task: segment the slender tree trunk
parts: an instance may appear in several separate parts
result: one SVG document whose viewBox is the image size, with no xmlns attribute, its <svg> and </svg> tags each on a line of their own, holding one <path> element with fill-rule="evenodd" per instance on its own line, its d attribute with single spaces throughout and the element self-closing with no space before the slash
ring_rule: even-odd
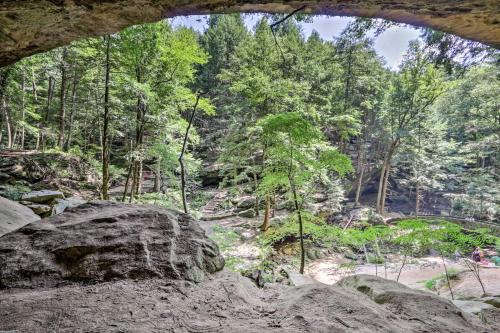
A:
<svg viewBox="0 0 500 333">
<path fill-rule="evenodd" d="M 136 193 L 139 197 L 141 195 L 142 191 L 143 170 L 143 161 L 141 160 L 139 161 L 138 162 L 138 167 L 137 178 L 136 189 Z"/>
<path fill-rule="evenodd" d="M 290 180 L 292 185 L 292 190 L 295 208 L 299 224 L 300 250 L 301 248 L 300 270 L 299 269 L 300 274 L 304 274 L 305 264 L 305 247 L 304 243 L 303 226 L 301 211 L 299 206 L 297 194 L 293 180 Z"/>
<path fill-rule="evenodd" d="M 104 200 L 109 200 L 108 188 L 109 184 L 109 154 L 110 156 L 109 147 L 109 117 L 110 119 L 109 110 L 109 94 L 110 72 L 110 35 L 105 37 L 106 43 L 106 52 L 105 75 L 105 82 L 104 105 L 103 134 L 103 147 L 102 170 L 103 177 L 102 186 L 102 196 Z"/>
<path fill-rule="evenodd" d="M 273 191 L 272 206 L 272 217 L 275 217 L 276 209 L 276 195 L 275 191 Z"/>
<path fill-rule="evenodd" d="M 12 135 L 11 122 L 9 113 L 7 109 L 7 105 L 6 101 L 5 96 L 2 96 L 1 103 L 5 123 L 6 127 L 7 135 L 7 147 L 8 149 L 12 148 Z"/>
<path fill-rule="evenodd" d="M 154 192 L 156 193 L 160 193 L 161 191 L 161 158 L 159 155 L 157 158 L 155 174 L 154 185 Z"/>
<path fill-rule="evenodd" d="M 449 288 L 452 300 L 454 300 L 454 297 L 448 272 L 447 267 L 445 263 L 445 260 L 443 255 L 441 253 L 441 258 L 444 266 L 445 272 L 446 277 L 448 286 Z"/>
<path fill-rule="evenodd" d="M 463 258 L 463 260 L 466 265 L 470 271 L 471 271 L 478 281 L 481 287 L 483 292 L 483 296 L 487 294 L 486 293 L 484 285 L 480 277 L 479 272 L 479 266 L 477 262 L 475 262 L 472 264 L 467 261 L 467 259 Z"/>
<path fill-rule="evenodd" d="M 377 213 L 381 214 L 382 212 L 381 205 L 382 195 L 384 184 L 385 177 L 386 171 L 386 164 L 387 166 L 386 159 L 388 158 L 385 158 L 381 169 L 381 174 L 380 174 L 378 190 L 377 198 L 376 209 Z"/>
<path fill-rule="evenodd" d="M 355 199 L 355 203 L 354 205 L 356 208 L 359 204 L 360 197 L 361 193 L 363 180 L 365 167 L 364 166 L 363 162 L 361 162 L 361 167 L 359 177 L 357 184 Z"/>
<path fill-rule="evenodd" d="M 47 134 L 49 121 L 50 117 L 50 109 L 53 97 L 55 84 L 55 79 L 51 76 L 49 76 L 47 96 L 46 112 L 45 113 L 44 119 L 40 124 L 39 130 L 40 130 L 38 143 L 37 144 L 37 150 L 41 144 L 43 152 L 45 149 L 46 138 Z"/>
<path fill-rule="evenodd" d="M 357 144 L 357 169 L 358 177 L 356 189 L 354 208 L 355 207 L 359 206 L 359 202 L 361 191 L 363 181 L 364 171 L 364 146 L 363 142 L 364 140 L 360 137 L 358 137 Z"/>
<path fill-rule="evenodd" d="M 7 147 L 10 148 L 12 144 L 11 130 L 11 126 L 9 116 L 7 109 L 6 98 L 6 92 L 8 81 L 11 71 L 11 67 L 7 67 L 0 70 L 0 103 L 1 113 L 3 117 L 3 122 L 5 122 L 7 133 L 7 137 L 8 142 Z M 0 134 L 2 131 L 1 126 L 0 128 Z"/>
<path fill-rule="evenodd" d="M 35 103 L 35 111 L 37 107 L 38 98 L 37 87 L 36 83 L 35 74 L 33 67 L 31 67 L 31 75 L 32 89 L 32 93 Z M 37 150 L 39 149 L 40 137 L 39 133 L 37 133 L 36 138 L 35 149 Z"/>
<path fill-rule="evenodd" d="M 349 48 L 347 62 L 347 69 L 345 86 L 344 95 L 344 113 L 346 113 L 349 105 L 350 95 L 351 78 L 352 72 L 352 54 L 353 50 L 351 45 L 349 45 Z"/>
<path fill-rule="evenodd" d="M 265 200 L 265 208 L 264 219 L 263 223 L 260 228 L 262 232 L 263 231 L 267 231 L 269 227 L 270 206 L 270 196 L 268 195 L 266 195 Z"/>
<path fill-rule="evenodd" d="M 58 139 L 57 146 L 62 149 L 64 144 L 64 140 L 65 118 L 66 97 L 67 73 L 67 47 L 63 48 L 63 53 L 61 65 L 61 78 L 60 101 L 59 124 L 59 135 Z"/>
<path fill-rule="evenodd" d="M 25 93 L 25 74 L 24 69 L 21 74 L 22 75 L 21 82 L 21 120 L 22 118 L 21 130 L 20 149 L 24 150 L 25 144 Z"/>
<path fill-rule="evenodd" d="M 253 173 L 252 171 L 254 183 L 255 201 L 255 210 L 256 216 L 259 216 L 259 210 L 260 202 L 258 192 L 258 183 L 257 174 L 255 171 L 255 161 L 253 161 Z"/>
<path fill-rule="evenodd" d="M 403 269 L 406 263 L 407 258 L 407 254 L 405 253 L 404 255 L 403 262 L 398 273 L 398 275 L 396 281 L 398 282 Z"/>
<path fill-rule="evenodd" d="M 137 161 L 134 161 L 133 165 L 132 178 L 131 190 L 130 191 L 129 203 L 131 203 L 135 195 L 136 184 L 137 180 L 137 174 L 138 170 Z"/>
<path fill-rule="evenodd" d="M 385 211 L 385 205 L 387 194 L 388 183 L 391 166 L 390 165 L 390 161 L 389 163 L 386 167 L 386 171 L 384 179 L 384 183 L 382 195 L 381 208 L 381 213 L 384 213 Z"/>
<path fill-rule="evenodd" d="M 379 184 L 377 199 L 377 213 L 382 214 L 384 213 L 388 182 L 392 158 L 399 144 L 399 139 L 392 142 L 387 152 L 382 166 Z"/>
<path fill-rule="evenodd" d="M 419 214 L 420 202 L 420 189 L 418 180 L 417 179 L 415 190 L 415 215 L 417 218 Z"/>
<path fill-rule="evenodd" d="M 182 147 L 180 155 L 178 159 L 180 165 L 181 173 L 181 187 L 182 201 L 184 212 L 188 215 L 188 210 L 186 198 L 186 179 L 184 161 L 183 159 L 187 144 L 188 137 L 190 128 L 192 124 L 201 95 L 201 93 L 197 93 L 196 99 L 186 130 Z"/>
<path fill-rule="evenodd" d="M 76 72 L 74 74 L 72 88 L 72 94 L 71 98 L 72 102 L 72 107 L 70 115 L 69 123 L 67 132 L 68 134 L 66 139 L 65 146 L 64 150 L 67 151 L 70 149 L 72 139 L 74 118 L 76 111 L 77 100 L 76 102 L 77 91 L 76 87 L 78 82 Z"/>
<path fill-rule="evenodd" d="M 481 286 L 483 292 L 483 296 L 487 294 L 486 293 L 484 285 L 480 277 L 480 267 L 478 263 L 476 261 L 475 266 L 475 271 L 477 279 Z"/>
<path fill-rule="evenodd" d="M 16 125 L 13 126 L 13 132 L 12 130 L 13 135 L 12 142 L 12 148 L 16 148 L 17 146 L 16 144 L 18 136 L 18 126 Z"/>
<path fill-rule="evenodd" d="M 124 191 L 122 197 L 122 202 L 126 202 L 125 201 L 128 190 L 129 183 L 130 181 L 133 168 L 133 163 L 134 165 L 133 159 L 130 164 L 129 169 L 127 175 L 126 182 L 124 187 Z"/>
</svg>

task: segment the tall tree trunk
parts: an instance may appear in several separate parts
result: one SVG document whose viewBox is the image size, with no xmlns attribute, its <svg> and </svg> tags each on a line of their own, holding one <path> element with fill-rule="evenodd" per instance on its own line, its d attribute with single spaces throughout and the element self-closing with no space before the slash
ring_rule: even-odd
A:
<svg viewBox="0 0 500 333">
<path fill-rule="evenodd" d="M 6 99 L 5 96 L 2 96 L 1 101 L 1 105 L 7 133 L 7 147 L 8 149 L 12 148 L 12 136 L 11 121 L 9 113 L 7 107 Z"/>
<path fill-rule="evenodd" d="M 47 95 L 47 99 L 46 110 L 44 118 L 42 122 L 40 122 L 40 126 L 39 128 L 40 132 L 39 135 L 40 139 L 38 140 L 39 144 L 37 148 L 38 150 L 40 144 L 42 147 L 42 152 L 43 150 L 44 152 L 45 148 L 46 139 L 50 116 L 50 109 L 53 97 L 55 85 L 55 79 L 51 76 L 49 76 Z"/>
<path fill-rule="evenodd" d="M 253 160 L 253 169 L 252 174 L 254 183 L 255 201 L 255 205 L 254 209 L 257 217 L 258 215 L 259 217 L 259 210 L 260 202 L 258 192 L 258 181 L 257 174 L 255 170 L 255 160 Z"/>
<path fill-rule="evenodd" d="M 74 117 L 76 112 L 76 107 L 77 103 L 76 99 L 77 93 L 77 89 L 76 89 L 78 81 L 77 77 L 76 72 L 74 74 L 72 88 L 72 94 L 71 98 L 72 102 L 72 106 L 70 116 L 68 128 L 67 132 L 68 134 L 66 139 L 65 146 L 64 150 L 67 151 L 70 149 L 72 140 L 73 130 Z"/>
<path fill-rule="evenodd" d="M 385 157 L 382 166 L 379 181 L 377 197 L 376 208 L 377 213 L 381 214 L 382 212 L 381 203 L 382 199 L 382 195 L 384 184 L 385 177 L 387 164 L 386 159 L 387 161 L 387 157 Z"/>
<path fill-rule="evenodd" d="M 21 82 L 21 120 L 22 118 L 21 130 L 20 149 L 24 150 L 25 142 L 25 91 L 25 74 L 24 69 L 21 74 L 22 75 Z"/>
<path fill-rule="evenodd" d="M 419 214 L 420 202 L 420 188 L 418 180 L 417 179 L 415 190 L 415 215 L 417 218 Z"/>
<path fill-rule="evenodd" d="M 12 67 L 7 67 L 5 68 L 0 68 L 0 102 L 1 114 L 6 126 L 8 143 L 7 147 L 10 148 L 12 144 L 11 130 L 11 126 L 9 116 L 7 109 L 6 98 L 6 91 L 9 77 L 11 73 Z M 1 126 L 0 128 L 0 134 L 2 131 Z"/>
<path fill-rule="evenodd" d="M 357 184 L 355 199 L 355 203 L 354 205 L 356 208 L 359 204 L 360 197 L 361 193 L 363 180 L 365 167 L 364 166 L 363 162 L 361 162 L 359 177 Z"/>
<path fill-rule="evenodd" d="M 382 167 L 379 181 L 379 185 L 377 197 L 377 204 L 376 208 L 378 214 L 383 214 L 385 209 L 385 202 L 387 193 L 387 189 L 391 163 L 393 156 L 399 144 L 399 139 L 397 139 L 391 143 L 384 159 Z"/>
<path fill-rule="evenodd" d="M 67 77 L 67 48 L 64 46 L 61 64 L 61 79 L 60 100 L 59 123 L 59 135 L 57 143 L 57 146 L 62 149 L 64 144 L 64 140 L 65 118 L 66 95 Z"/>
<path fill-rule="evenodd" d="M 106 43 L 106 52 L 105 75 L 105 82 L 104 105 L 103 134 L 103 147 L 102 170 L 103 177 L 102 184 L 102 196 L 105 201 L 109 199 L 108 189 L 109 183 L 109 132 L 109 94 L 110 72 L 110 35 L 105 37 Z"/>
<path fill-rule="evenodd" d="M 155 173 L 154 186 L 154 192 L 156 193 L 160 193 L 161 191 L 161 181 L 162 183 L 161 176 L 161 157 L 159 156 L 157 157 Z"/>
<path fill-rule="evenodd" d="M 385 205 L 387 194 L 388 183 L 391 166 L 389 160 L 389 164 L 386 167 L 386 171 L 385 173 L 383 189 L 382 193 L 381 206 L 381 212 L 379 213 L 383 214 L 385 211 Z"/>
<path fill-rule="evenodd" d="M 263 231 L 267 231 L 269 227 L 270 208 L 270 196 L 268 195 L 266 195 L 265 200 L 265 210 L 263 223 L 260 228 L 262 232 Z"/>
<path fill-rule="evenodd" d="M 129 203 L 131 203 L 135 195 L 135 194 L 137 179 L 138 168 L 137 161 L 134 161 L 133 165 L 132 178 L 131 190 L 130 192 Z"/>
<path fill-rule="evenodd" d="M 38 98 L 37 87 L 36 83 L 35 74 L 33 67 L 31 67 L 31 77 L 32 89 L 32 93 L 35 103 L 35 111 L 37 107 Z M 38 150 L 39 148 L 40 141 L 40 137 L 39 133 L 37 133 L 36 138 L 35 149 Z"/>
<path fill-rule="evenodd" d="M 305 264 L 305 247 L 304 242 L 303 227 L 303 223 L 301 211 L 298 201 L 298 198 L 296 189 L 293 180 L 290 180 L 292 187 L 291 185 L 292 190 L 294 203 L 297 216 L 299 224 L 300 250 L 301 248 L 300 270 L 299 269 L 300 274 L 304 274 Z"/>
<path fill-rule="evenodd" d="M 132 160 L 129 166 L 129 169 L 127 175 L 126 182 L 124 186 L 124 190 L 122 198 L 122 202 L 125 202 L 126 196 L 128 192 L 128 188 L 130 181 L 133 169 L 133 160 Z"/>
<path fill-rule="evenodd" d="M 186 176 L 185 172 L 184 159 L 183 159 L 187 144 L 188 137 L 189 133 L 196 111 L 199 101 L 201 97 L 201 93 L 197 93 L 195 104 L 194 103 L 193 110 L 189 119 L 187 128 L 186 129 L 183 143 L 180 155 L 178 159 L 180 165 L 181 173 L 181 186 L 182 202 L 184 211 L 187 215 L 188 211 L 186 197 Z"/>
<path fill-rule="evenodd" d="M 138 163 L 137 181 L 136 184 L 136 193 L 139 197 L 141 195 L 142 191 L 143 170 L 143 160 L 139 160 Z"/>
<path fill-rule="evenodd" d="M 13 132 L 12 143 L 12 148 L 16 148 L 17 146 L 16 144 L 18 136 L 18 131 L 19 133 L 18 126 L 13 124 L 12 123 L 13 129 L 12 134 Z"/>
</svg>

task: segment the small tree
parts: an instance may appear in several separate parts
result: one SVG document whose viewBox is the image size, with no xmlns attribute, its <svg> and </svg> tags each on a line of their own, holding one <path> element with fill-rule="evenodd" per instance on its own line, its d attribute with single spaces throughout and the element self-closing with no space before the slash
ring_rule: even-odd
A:
<svg viewBox="0 0 500 333">
<path fill-rule="evenodd" d="M 352 171 L 352 166 L 348 157 L 325 143 L 319 130 L 297 112 L 290 112 L 273 115 L 269 115 L 258 121 L 263 131 L 264 141 L 268 143 L 267 152 L 267 162 L 263 172 L 264 176 L 262 183 L 264 188 L 283 187 L 290 194 L 299 225 L 301 256 L 300 273 L 304 274 L 305 256 L 302 210 L 309 193 L 314 188 L 313 183 L 318 172 L 325 169 L 336 172 L 340 177 Z"/>
<path fill-rule="evenodd" d="M 378 263 L 383 260 L 384 266 L 384 277 L 387 278 L 387 260 L 385 257 L 386 250 L 385 249 L 386 245 L 389 241 L 392 236 L 394 230 L 384 225 L 378 226 L 371 226 L 365 229 L 365 237 L 369 243 L 371 243 L 375 253 L 375 262 L 376 274 L 378 277 Z"/>
<path fill-rule="evenodd" d="M 454 295 L 452 289 L 449 275 L 445 260 L 445 256 L 450 256 L 454 254 L 458 249 L 458 247 L 451 236 L 453 234 L 462 233 L 461 227 L 455 224 L 443 222 L 431 233 L 431 242 L 432 242 L 431 246 L 439 252 L 441 257 L 444 268 L 447 281 L 448 287 L 450 291 L 451 298 L 454 299 Z"/>
<path fill-rule="evenodd" d="M 421 220 L 407 220 L 399 223 L 395 232 L 399 235 L 393 241 L 402 247 L 404 254 L 403 261 L 398 273 L 396 281 L 399 281 L 400 276 L 407 261 L 407 257 L 412 254 L 420 252 L 429 248 L 432 232 L 427 223 Z"/>
</svg>

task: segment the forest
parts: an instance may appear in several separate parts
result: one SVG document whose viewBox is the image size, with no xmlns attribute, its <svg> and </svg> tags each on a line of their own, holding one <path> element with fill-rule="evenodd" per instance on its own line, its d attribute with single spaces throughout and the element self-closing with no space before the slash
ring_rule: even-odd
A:
<svg viewBox="0 0 500 333">
<path fill-rule="evenodd" d="M 209 15 L 204 31 L 174 24 L 171 19 L 133 26 L 115 34 L 77 40 L 65 46 L 31 56 L 0 69 L 0 205 L 0 285 L 0 289 L 36 287 L 57 288 L 67 282 L 98 283 L 120 279 L 175 278 L 200 283 L 204 276 L 226 268 L 251 279 L 259 289 L 276 283 L 301 286 L 305 278 L 354 289 L 373 298 L 379 297 L 357 285 L 369 275 L 395 281 L 414 289 L 430 291 L 453 301 L 458 308 L 470 313 L 467 301 L 481 302 L 481 310 L 499 306 L 500 227 L 500 52 L 492 47 L 428 28 L 419 29 L 419 37 L 410 41 L 398 68 L 392 68 L 376 50 L 375 41 L 385 30 L 402 25 L 379 19 L 356 18 L 338 36 L 326 41 L 316 30 L 306 37 L 302 24 L 314 20 L 313 15 L 294 14 L 259 14 L 257 24 L 251 29 L 245 22 L 246 14 Z M 2 223 L 15 213 L 14 202 L 30 209 L 36 216 L 17 232 Z M 198 304 L 185 286 L 173 283 L 158 288 L 169 291 L 179 307 Z M 229 290 L 216 279 L 198 295 L 212 299 L 209 290 L 225 291 L 232 309 L 239 290 Z M 135 299 L 137 290 L 125 284 L 116 288 Z M 80 299 L 80 289 L 72 289 L 70 298 Z M 427 311 L 425 301 L 418 300 L 418 311 Z M 435 318 L 429 312 L 418 313 L 421 318 Z M 175 318 L 173 326 L 188 327 Z M 51 254 L 46 261 L 38 251 Z M 28 267 L 29 260 L 42 262 Z M 225 309 L 227 300 L 217 304 Z"/>
<path fill-rule="evenodd" d="M 154 193 L 165 194 L 170 206 L 179 208 L 182 202 L 179 157 L 183 155 L 187 198 L 194 196 L 205 167 L 214 165 L 221 184 L 249 184 L 264 201 L 278 188 L 286 188 L 284 169 L 292 167 L 298 192 L 312 184 L 325 187 L 341 206 L 346 200 L 372 205 L 378 213 L 400 209 L 409 215 L 446 212 L 454 216 L 491 220 L 498 219 L 499 207 L 498 167 L 500 134 L 498 52 L 478 43 L 469 42 L 428 29 L 422 32 L 422 38 L 411 43 L 398 70 L 389 70 L 374 50 L 370 29 L 384 29 L 384 22 L 359 20 L 351 24 L 333 41 L 322 40 L 316 32 L 306 39 L 301 32 L 300 21 L 288 20 L 270 29 L 272 17 L 263 16 L 252 32 L 246 28 L 241 15 L 210 16 L 208 29 L 201 34 L 184 27 L 173 28 L 167 21 L 133 27 L 114 35 L 78 41 L 62 48 L 28 58 L 2 69 L 0 87 L 2 112 L 0 142 L 4 148 L 62 152 L 83 157 L 91 163 L 99 175 L 98 192 L 102 198 L 109 199 L 109 186 L 127 180 L 123 197 L 131 201 L 149 200 L 150 194 L 142 196 L 141 181 L 144 170 L 153 172 L 156 179 Z M 290 155 L 291 165 L 287 165 L 283 155 Z"/>
</svg>

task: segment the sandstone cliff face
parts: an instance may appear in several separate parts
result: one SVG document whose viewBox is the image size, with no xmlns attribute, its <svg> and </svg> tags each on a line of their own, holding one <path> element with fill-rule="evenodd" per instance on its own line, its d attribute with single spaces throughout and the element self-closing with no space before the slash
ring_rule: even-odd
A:
<svg viewBox="0 0 500 333">
<path fill-rule="evenodd" d="M 52 218 L 42 220 L 25 226 L 0 238 L 0 288 L 17 288 L 52 287 L 74 281 L 90 283 L 124 279 L 164 278 L 200 282 L 207 274 L 222 270 L 224 262 L 215 243 L 208 239 L 196 221 L 187 215 L 153 206 L 130 205 L 108 202 L 96 202 L 78 206 Z"/>
<path fill-rule="evenodd" d="M 500 13 L 498 0 L 469 0 L 465 1 L 447 0 L 436 1 L 428 0 L 353 0 L 349 1 L 327 0 L 314 1 L 256 0 L 252 1 L 236 0 L 107 0 L 103 1 L 87 0 L 10 0 L 0 2 L 0 66 L 10 64 L 26 56 L 66 44 L 78 38 L 102 35 L 116 32 L 130 25 L 160 20 L 161 18 L 179 15 L 232 12 L 236 11 L 247 12 L 289 12 L 303 5 L 307 6 L 304 12 L 321 14 L 363 16 L 368 17 L 377 17 L 410 24 L 427 26 L 500 47 Z"/>
</svg>

